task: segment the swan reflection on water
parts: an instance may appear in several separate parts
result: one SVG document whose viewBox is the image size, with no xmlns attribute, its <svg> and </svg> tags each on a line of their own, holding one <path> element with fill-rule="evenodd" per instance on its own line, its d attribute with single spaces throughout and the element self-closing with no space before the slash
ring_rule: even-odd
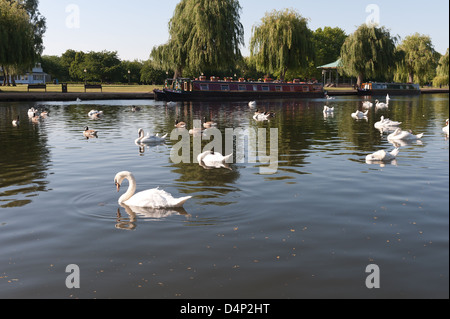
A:
<svg viewBox="0 0 450 319">
<path fill-rule="evenodd" d="M 117 209 L 117 218 L 115 228 L 119 229 L 128 230 L 134 230 L 137 226 L 137 219 L 140 218 L 147 220 L 151 220 L 155 221 L 160 220 L 167 218 L 171 216 L 184 216 L 188 219 L 191 215 L 187 213 L 184 208 L 172 208 L 160 209 L 137 207 L 131 207 L 124 204 L 121 204 L 128 216 L 127 218 L 122 216 L 120 208 Z"/>
</svg>

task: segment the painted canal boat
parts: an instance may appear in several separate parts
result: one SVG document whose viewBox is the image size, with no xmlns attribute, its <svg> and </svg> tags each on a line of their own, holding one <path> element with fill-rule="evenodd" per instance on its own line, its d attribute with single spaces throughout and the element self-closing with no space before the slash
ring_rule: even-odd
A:
<svg viewBox="0 0 450 319">
<path fill-rule="evenodd" d="M 392 95 L 420 95 L 421 93 L 420 87 L 418 84 L 404 83 L 384 83 L 370 82 L 368 83 L 363 83 L 359 89 L 358 87 L 358 95 L 376 95 L 383 96 L 387 94 Z"/>
<path fill-rule="evenodd" d="M 164 89 L 154 91 L 156 100 L 171 101 L 189 101 L 230 100 L 247 100 L 291 98 L 324 98 L 325 95 L 322 83 L 306 83 L 295 80 L 291 82 L 280 82 L 267 79 L 256 81 L 241 79 L 237 81 L 230 78 L 220 79 L 211 76 L 209 82 L 204 76 L 198 79 L 192 80 L 184 78 L 183 79 L 167 80 Z"/>
</svg>

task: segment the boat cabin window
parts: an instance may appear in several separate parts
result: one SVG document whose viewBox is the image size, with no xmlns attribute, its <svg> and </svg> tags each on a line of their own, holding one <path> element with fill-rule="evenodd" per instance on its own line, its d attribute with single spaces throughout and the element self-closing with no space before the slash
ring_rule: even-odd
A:
<svg viewBox="0 0 450 319">
<path fill-rule="evenodd" d="M 280 92 L 283 91 L 281 86 L 276 86 L 276 91 Z"/>
<path fill-rule="evenodd" d="M 253 91 L 258 91 L 258 86 L 257 85 L 253 85 Z"/>
<path fill-rule="evenodd" d="M 209 85 L 207 84 L 200 84 L 200 90 L 204 91 L 208 91 L 209 89 Z"/>
<path fill-rule="evenodd" d="M 239 85 L 239 91 L 246 91 L 247 90 L 246 85 Z"/>
<path fill-rule="evenodd" d="M 224 91 L 229 91 L 229 85 L 221 85 L 221 90 Z"/>
<path fill-rule="evenodd" d="M 262 90 L 265 91 L 269 91 L 269 86 L 262 86 Z"/>
</svg>

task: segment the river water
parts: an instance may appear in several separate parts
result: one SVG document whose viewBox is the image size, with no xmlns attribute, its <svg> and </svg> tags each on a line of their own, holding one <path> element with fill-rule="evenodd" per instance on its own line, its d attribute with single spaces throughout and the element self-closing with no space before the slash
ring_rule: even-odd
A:
<svg viewBox="0 0 450 319">
<path fill-rule="evenodd" d="M 445 94 L 414 97 L 392 97 L 388 109 L 370 109 L 367 120 L 355 120 L 351 116 L 364 100 L 355 96 L 324 100 L 261 101 L 253 108 L 244 102 L 170 104 L 153 101 L 100 101 L 78 102 L 0 103 L 0 298 L 274 298 L 449 298 L 449 140 L 442 130 L 449 115 L 449 95 Z M 174 163 L 170 154 L 179 141 L 169 139 L 162 145 L 139 147 L 134 143 L 139 127 L 150 133 L 172 133 L 176 119 L 189 123 L 206 117 L 215 121 L 224 136 L 227 128 L 266 133 L 266 153 L 277 157 L 269 172 L 261 157 L 251 160 L 245 156 L 228 168 L 208 170 L 195 163 Z M 178 197 L 192 196 L 182 210 L 149 211 L 140 214 L 119 205 L 117 201 L 127 186 L 125 181 L 120 194 L 115 189 L 114 176 L 125 169 L 136 176 L 138 191 L 159 187 Z M 395 146 L 374 125 L 382 116 L 402 122 L 402 129 L 424 134 L 422 140 L 401 144 L 396 161 L 385 165 L 365 163 L 365 156 L 381 149 L 391 151 Z M 68 289 L 66 266 L 78 265 L 80 289 Z M 369 289 L 366 284 L 368 265 L 378 265 L 380 288 Z M 28 119 L 27 112 L 30 107 L 47 108 L 51 114 L 35 123 Z M 269 121 L 257 122 L 252 118 L 256 109 L 275 112 L 276 116 Z M 98 130 L 98 138 L 86 139 L 82 133 L 85 126 Z M 93 109 L 105 112 L 100 120 L 89 119 L 88 112 Z M 322 111 L 325 104 L 335 108 L 333 115 L 325 116 Z M 18 114 L 22 120 L 17 128 L 10 123 Z M 132 113 L 131 106 L 139 106 L 141 111 Z M 277 148 L 268 145 L 275 140 Z"/>
</svg>

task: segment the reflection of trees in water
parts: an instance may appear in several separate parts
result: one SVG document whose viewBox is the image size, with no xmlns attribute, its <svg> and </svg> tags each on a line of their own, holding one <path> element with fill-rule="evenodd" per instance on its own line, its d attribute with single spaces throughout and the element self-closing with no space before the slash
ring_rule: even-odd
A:
<svg viewBox="0 0 450 319">
<path fill-rule="evenodd" d="M 31 198 L 37 196 L 39 192 L 43 192 L 47 191 L 47 183 L 46 178 L 50 160 L 50 153 L 47 147 L 47 137 L 43 128 L 38 124 L 32 124 L 28 122 L 27 115 L 28 106 L 24 107 L 17 104 L 9 106 L 0 106 L 0 113 L 0 151 L 0 207 L 4 208 L 9 207 L 22 207 L 32 202 Z M 13 114 L 21 116 L 20 127 L 13 127 L 8 119 L 12 118 Z"/>
<path fill-rule="evenodd" d="M 233 192 L 239 191 L 239 189 L 236 185 L 240 176 L 240 174 L 235 165 L 231 165 L 232 170 L 222 168 L 220 169 L 205 169 L 198 164 L 181 164 L 172 164 L 173 169 L 172 172 L 181 175 L 176 181 L 182 183 L 183 187 L 180 191 L 188 195 L 195 194 L 195 197 L 201 199 L 215 199 L 226 195 Z M 221 206 L 231 204 L 227 202 L 215 202 L 214 204 Z"/>
</svg>

